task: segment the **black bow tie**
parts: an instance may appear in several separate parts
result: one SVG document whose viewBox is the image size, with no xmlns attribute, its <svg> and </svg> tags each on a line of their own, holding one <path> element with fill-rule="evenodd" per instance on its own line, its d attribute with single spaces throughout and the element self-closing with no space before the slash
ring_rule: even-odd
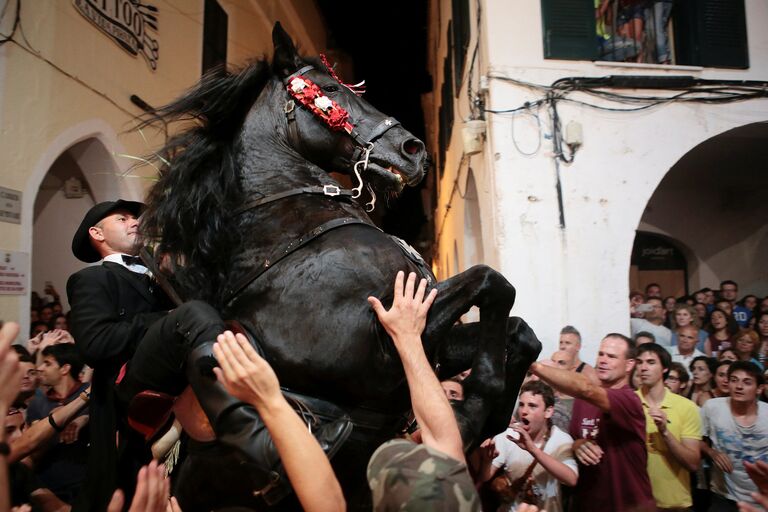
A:
<svg viewBox="0 0 768 512">
<path fill-rule="evenodd" d="M 145 266 L 143 262 L 139 256 L 134 256 L 122 255 L 123 262 L 127 265 L 136 265 Z"/>
</svg>

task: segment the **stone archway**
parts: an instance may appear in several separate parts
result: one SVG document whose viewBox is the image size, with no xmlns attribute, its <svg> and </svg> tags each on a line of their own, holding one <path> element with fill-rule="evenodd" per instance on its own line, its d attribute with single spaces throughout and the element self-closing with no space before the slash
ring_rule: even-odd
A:
<svg viewBox="0 0 768 512">
<path fill-rule="evenodd" d="M 768 122 L 750 124 L 732 129 L 702 142 L 685 154 L 666 174 L 649 200 L 637 230 L 658 234 L 679 242 L 688 263 L 687 282 L 689 292 L 704 287 L 717 288 L 721 280 L 732 279 L 740 284 L 740 295 L 751 293 L 761 296 L 768 294 L 768 278 L 763 264 L 768 259 L 768 175 L 764 171 L 768 150 Z"/>
</svg>

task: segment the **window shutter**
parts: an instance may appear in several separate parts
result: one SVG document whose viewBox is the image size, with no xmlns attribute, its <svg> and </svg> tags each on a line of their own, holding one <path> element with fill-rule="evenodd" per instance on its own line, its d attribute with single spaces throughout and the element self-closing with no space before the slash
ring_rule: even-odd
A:
<svg viewBox="0 0 768 512">
<path fill-rule="evenodd" d="M 228 18 L 226 13 L 216 0 L 205 0 L 204 12 L 203 35 L 203 47 L 202 70 L 203 73 L 218 65 L 226 65 L 227 55 L 228 27 Z"/>
<path fill-rule="evenodd" d="M 749 67 L 745 10 L 744 0 L 701 0 L 698 24 L 700 39 L 700 57 L 701 65 L 709 67 L 737 68 L 745 69 Z"/>
<path fill-rule="evenodd" d="M 460 93 L 461 85 L 463 78 L 468 47 L 470 40 L 470 23 L 469 0 L 453 0 L 452 7 L 452 13 L 454 61 L 454 92 L 457 98 Z"/>
<path fill-rule="evenodd" d="M 594 0 L 541 0 L 542 19 L 544 43 L 544 57 L 550 59 L 583 60 L 596 60 L 598 56 Z"/>
</svg>

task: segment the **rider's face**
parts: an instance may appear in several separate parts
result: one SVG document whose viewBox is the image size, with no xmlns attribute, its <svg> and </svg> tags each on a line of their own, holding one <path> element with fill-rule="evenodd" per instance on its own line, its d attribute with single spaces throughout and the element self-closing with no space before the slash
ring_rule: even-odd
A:
<svg viewBox="0 0 768 512">
<path fill-rule="evenodd" d="M 109 215 L 103 219 L 95 226 L 90 229 L 90 233 L 93 239 L 99 242 L 103 242 L 102 247 L 106 254 L 119 253 L 134 255 L 136 252 L 136 243 L 139 223 L 137 218 L 130 212 L 123 210 L 119 210 Z"/>
</svg>

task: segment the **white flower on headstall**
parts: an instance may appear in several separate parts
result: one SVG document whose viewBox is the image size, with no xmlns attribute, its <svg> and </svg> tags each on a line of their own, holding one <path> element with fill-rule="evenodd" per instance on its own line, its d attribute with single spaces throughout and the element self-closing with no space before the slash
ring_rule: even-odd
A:
<svg viewBox="0 0 768 512">
<path fill-rule="evenodd" d="M 333 106 L 333 102 L 328 97 L 324 96 L 319 96 L 315 98 L 314 103 L 317 107 L 323 111 L 327 110 Z"/>
<path fill-rule="evenodd" d="M 308 86 L 308 85 L 305 81 L 300 78 L 296 77 L 291 82 L 291 89 L 294 93 L 298 93 Z"/>
</svg>

